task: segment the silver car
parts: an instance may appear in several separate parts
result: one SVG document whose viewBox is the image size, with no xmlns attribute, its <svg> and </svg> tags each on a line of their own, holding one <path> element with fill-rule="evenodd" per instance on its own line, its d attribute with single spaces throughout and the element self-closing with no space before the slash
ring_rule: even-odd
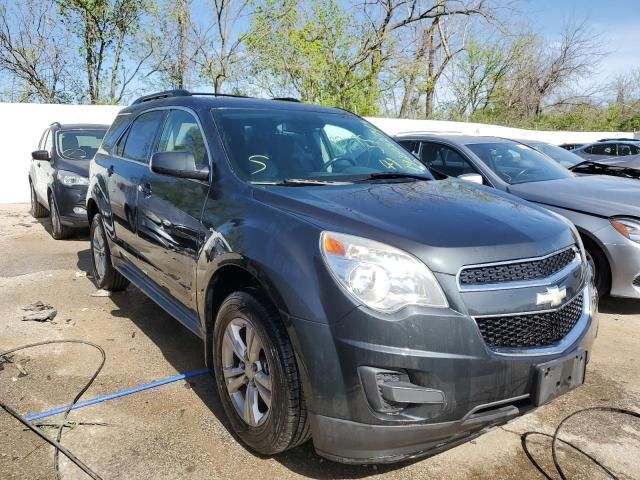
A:
<svg viewBox="0 0 640 480">
<path fill-rule="evenodd" d="M 640 191 L 636 180 L 597 175 L 577 176 L 536 150 L 519 142 L 493 137 L 409 134 L 396 136 L 396 140 L 416 155 L 435 173 L 462 178 L 502 190 L 543 206 L 571 220 L 579 230 L 592 268 L 595 274 L 595 282 L 600 295 L 608 293 L 617 297 L 640 298 Z"/>
<path fill-rule="evenodd" d="M 640 154 L 640 140 L 612 140 L 607 140 L 585 145 L 581 147 L 573 149 L 572 152 L 587 160 L 598 160 L 611 157 L 622 157 L 630 155 L 636 155 Z"/>
</svg>

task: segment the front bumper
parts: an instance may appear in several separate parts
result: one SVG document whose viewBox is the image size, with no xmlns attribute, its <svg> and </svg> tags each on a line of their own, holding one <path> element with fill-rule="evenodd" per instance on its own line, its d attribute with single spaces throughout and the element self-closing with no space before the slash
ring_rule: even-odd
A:
<svg viewBox="0 0 640 480">
<path fill-rule="evenodd" d="M 379 315 L 357 308 L 337 323 L 326 325 L 296 320 L 297 341 L 304 352 L 314 352 L 305 358 L 304 371 L 310 387 L 307 391 L 314 445 L 319 454 L 332 460 L 350 463 L 384 463 L 437 453 L 478 435 L 487 429 L 504 423 L 534 408 L 532 400 L 535 387 L 535 367 L 542 363 L 571 354 L 581 348 L 590 351 L 597 329 L 597 321 L 593 316 L 595 301 L 591 287 L 585 287 L 582 294 L 586 296 L 581 318 L 569 335 L 570 343 L 561 342 L 557 349 L 522 350 L 516 354 L 498 353 L 487 348 L 473 318 L 455 311 L 406 308 L 401 315 Z M 396 412 L 381 412 L 372 406 L 371 396 L 358 371 L 364 366 L 406 373 L 412 384 L 443 392 L 444 402 L 437 404 L 408 404 Z"/>
<path fill-rule="evenodd" d="M 64 186 L 56 183 L 54 190 L 54 194 L 60 217 L 61 223 L 66 226 L 74 228 L 88 228 L 89 224 L 85 205 L 88 186 Z"/>
</svg>

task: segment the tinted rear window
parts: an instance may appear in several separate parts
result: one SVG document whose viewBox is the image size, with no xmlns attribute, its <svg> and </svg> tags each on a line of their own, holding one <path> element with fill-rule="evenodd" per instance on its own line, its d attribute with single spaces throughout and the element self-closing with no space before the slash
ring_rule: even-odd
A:
<svg viewBox="0 0 640 480">
<path fill-rule="evenodd" d="M 123 152 L 123 157 L 134 160 L 144 162 L 148 162 L 156 135 L 161 121 L 164 115 L 165 111 L 151 111 L 142 114 L 136 118 L 132 124 L 126 139 Z"/>
</svg>

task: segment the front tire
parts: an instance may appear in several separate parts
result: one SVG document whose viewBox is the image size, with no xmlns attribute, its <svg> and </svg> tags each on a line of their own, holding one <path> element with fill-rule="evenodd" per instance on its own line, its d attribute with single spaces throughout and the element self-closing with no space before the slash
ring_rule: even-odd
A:
<svg viewBox="0 0 640 480">
<path fill-rule="evenodd" d="M 92 266 L 92 273 L 97 287 L 109 291 L 120 291 L 126 289 L 130 282 L 112 266 L 110 251 L 104 230 L 102 218 L 100 214 L 95 214 L 92 220 L 90 231 L 90 239 Z"/>
<path fill-rule="evenodd" d="M 52 231 L 52 237 L 57 240 L 65 239 L 69 236 L 70 232 L 69 228 L 62 224 L 57 206 L 54 195 L 50 193 L 49 199 L 49 203 L 50 207 L 49 212 L 51 221 Z"/>
<path fill-rule="evenodd" d="M 30 214 L 35 218 L 42 218 L 47 216 L 47 211 L 45 207 L 37 200 L 37 195 L 34 188 L 32 183 L 29 182 L 30 187 L 31 199 L 31 203 Z"/>
<path fill-rule="evenodd" d="M 583 237 L 582 238 L 588 263 L 593 271 L 594 279 L 594 283 L 599 297 L 601 298 L 609 293 L 611 286 L 610 271 L 608 262 L 604 254 L 596 244 L 592 240 Z"/>
<path fill-rule="evenodd" d="M 214 365 L 215 377 L 222 404 L 234 430 L 244 443 L 257 452 L 264 455 L 273 455 L 302 444 L 310 438 L 307 413 L 296 361 L 292 346 L 278 312 L 273 306 L 254 291 L 238 291 L 228 296 L 220 307 L 214 327 Z"/>
</svg>

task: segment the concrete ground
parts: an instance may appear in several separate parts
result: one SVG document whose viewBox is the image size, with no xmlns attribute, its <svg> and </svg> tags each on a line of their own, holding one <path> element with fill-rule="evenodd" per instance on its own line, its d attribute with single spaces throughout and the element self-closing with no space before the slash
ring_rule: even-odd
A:
<svg viewBox="0 0 640 480">
<path fill-rule="evenodd" d="M 383 478 L 527 479 L 543 478 L 524 455 L 519 434 L 531 430 L 551 433 L 565 416 L 580 408 L 604 405 L 640 410 L 640 302 L 609 299 L 601 303 L 599 336 L 588 368 L 586 385 L 517 420 L 447 452 L 428 459 L 391 466 L 345 466 L 318 458 L 310 443 L 274 458 L 263 458 L 249 452 L 231 435 L 211 377 L 204 375 L 74 411 L 69 418 L 77 422 L 102 422 L 107 425 L 81 425 L 64 431 L 63 444 L 105 479 L 311 478 L 318 479 L 379 477 Z M 86 235 L 65 241 L 54 241 L 48 233 L 49 223 L 30 218 L 27 205 L 0 206 L 0 351 L 24 344 L 51 339 L 83 339 L 97 343 L 107 351 L 106 367 L 82 399 L 87 399 L 203 367 L 201 342 L 133 287 L 111 297 L 94 297 L 95 287 L 85 273 L 90 268 L 89 247 Z M 99 362 L 99 354 L 88 347 L 77 345 L 55 345 L 20 352 L 0 367 L 0 398 L 22 413 L 38 412 L 70 402 Z M 618 415 L 594 413 L 572 419 L 562 436 L 599 459 L 623 479 L 640 478 L 640 421 Z M 0 479 L 53 479 L 52 448 L 0 410 Z M 558 454 L 569 479 L 608 478 L 575 452 L 561 448 Z M 59 312 L 52 322 L 23 321 L 21 307 L 39 300 L 53 305 Z M 533 455 L 551 473 L 550 441 L 542 436 L 529 439 Z M 61 456 L 61 473 L 63 479 L 86 478 L 85 474 Z M 57 422 L 61 416 L 46 419 Z"/>
</svg>

